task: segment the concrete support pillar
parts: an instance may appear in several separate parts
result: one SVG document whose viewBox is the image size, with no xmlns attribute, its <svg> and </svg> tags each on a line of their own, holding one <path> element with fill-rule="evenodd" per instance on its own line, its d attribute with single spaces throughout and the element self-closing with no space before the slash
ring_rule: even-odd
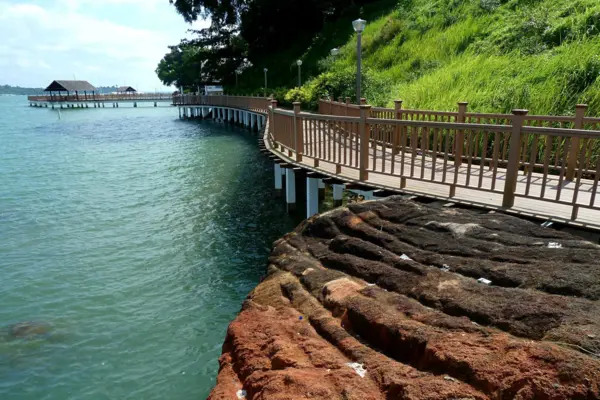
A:
<svg viewBox="0 0 600 400">
<path fill-rule="evenodd" d="M 282 191 L 283 186 L 282 175 L 282 169 L 280 165 L 279 164 L 275 164 L 274 173 L 275 171 L 275 192 L 277 196 L 280 196 Z"/>
<path fill-rule="evenodd" d="M 293 169 L 286 169 L 286 197 L 287 211 L 292 212 L 296 210 L 296 190 L 295 173 Z"/>
<path fill-rule="evenodd" d="M 320 179 L 311 177 L 307 177 L 306 185 L 307 185 L 306 193 L 307 199 L 306 197 L 307 205 L 307 218 L 310 218 L 318 213 L 319 197 L 319 183 Z"/>
<path fill-rule="evenodd" d="M 333 184 L 333 198 L 334 206 L 337 207 L 342 206 L 344 185 L 339 185 L 335 184 L 334 186 Z"/>
<path fill-rule="evenodd" d="M 102 103 L 102 107 L 105 108 L 105 103 Z"/>
<path fill-rule="evenodd" d="M 116 104 L 116 108 L 119 108 L 119 106 L 118 102 L 114 103 Z"/>
<path fill-rule="evenodd" d="M 256 115 L 252 114 L 251 113 L 250 120 L 250 126 L 252 130 L 254 129 L 256 122 Z"/>
<path fill-rule="evenodd" d="M 89 103 L 86 103 L 86 108 L 89 108 Z"/>
<path fill-rule="evenodd" d="M 181 111 L 181 107 L 178 107 L 179 115 L 180 120 L 182 116 Z"/>
<path fill-rule="evenodd" d="M 154 107 L 157 107 L 157 102 L 154 102 Z"/>
</svg>

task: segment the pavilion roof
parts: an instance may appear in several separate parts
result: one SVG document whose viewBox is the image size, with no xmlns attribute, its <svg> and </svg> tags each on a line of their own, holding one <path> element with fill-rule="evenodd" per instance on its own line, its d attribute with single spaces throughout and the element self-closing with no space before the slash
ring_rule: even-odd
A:
<svg viewBox="0 0 600 400">
<path fill-rule="evenodd" d="M 89 92 L 93 92 L 97 89 L 87 81 L 79 80 L 55 80 L 43 91 L 55 91 L 59 92 L 63 91 L 72 92 L 82 92 L 86 91 Z"/>
<path fill-rule="evenodd" d="M 122 86 L 117 89 L 117 92 L 138 92 L 133 87 L 129 86 Z"/>
</svg>

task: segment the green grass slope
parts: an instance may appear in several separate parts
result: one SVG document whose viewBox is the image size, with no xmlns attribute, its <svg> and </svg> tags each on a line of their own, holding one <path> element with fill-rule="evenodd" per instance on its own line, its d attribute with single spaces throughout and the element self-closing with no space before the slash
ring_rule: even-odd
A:
<svg viewBox="0 0 600 400">
<path fill-rule="evenodd" d="M 455 110 L 457 101 L 469 101 L 469 110 L 483 112 L 509 112 L 514 108 L 526 108 L 536 114 L 573 114 L 577 103 L 589 103 L 591 115 L 600 115 L 600 0 L 405 0 L 395 1 L 383 0 L 371 4 L 362 12 L 369 25 L 363 35 L 364 95 L 372 105 L 392 105 L 394 99 L 403 99 L 406 107 L 442 110 Z M 329 25 L 302 56 L 312 77 L 300 90 L 294 89 L 286 93 L 280 89 L 276 94 L 284 101 L 300 100 L 314 107 L 317 97 L 325 95 L 353 97 L 356 59 L 356 35 L 352 33 L 350 22 L 356 14 Z M 335 59 L 326 55 L 333 46 L 340 46 L 341 54 Z M 295 59 L 287 54 L 284 58 Z"/>
</svg>

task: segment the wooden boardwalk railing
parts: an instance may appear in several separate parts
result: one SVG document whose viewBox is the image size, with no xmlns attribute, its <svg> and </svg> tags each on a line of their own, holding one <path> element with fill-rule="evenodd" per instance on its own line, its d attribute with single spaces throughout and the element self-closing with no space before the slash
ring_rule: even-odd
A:
<svg viewBox="0 0 600 400">
<path fill-rule="evenodd" d="M 396 102 L 396 109 L 373 108 L 367 105 L 352 105 L 345 102 L 320 101 L 319 111 L 328 115 L 303 113 L 298 108 L 294 112 L 273 108 L 269 111 L 273 122 L 269 127 L 273 145 L 300 161 L 336 174 L 381 187 L 390 187 L 510 209 L 518 209 L 527 214 L 558 218 L 600 228 L 600 204 L 597 199 L 600 170 L 600 143 L 599 118 L 585 118 L 586 105 L 577 106 L 575 116 L 530 116 L 526 110 L 515 110 L 512 115 L 467 113 L 467 103 L 460 103 L 457 112 L 441 112 L 401 109 L 401 102 Z"/>
<path fill-rule="evenodd" d="M 267 112 L 270 105 L 270 99 L 259 97 L 235 96 L 221 96 L 223 95 L 213 96 L 185 95 L 183 96 L 174 96 L 173 99 L 174 105 L 209 105 L 227 107 L 234 107 L 263 112 Z"/>
<path fill-rule="evenodd" d="M 219 96 L 182 96 L 175 103 L 239 107 L 268 113 L 268 129 L 265 135 L 268 147 L 285 160 L 351 182 L 360 183 L 368 187 L 397 190 L 552 219 L 600 229 L 600 204 L 598 198 L 600 171 L 600 119 L 585 117 L 586 106 L 578 105 L 574 116 L 530 116 L 526 110 L 515 110 L 511 115 L 467 113 L 467 103 L 460 103 L 457 112 L 442 112 L 401 109 L 401 102 L 396 102 L 396 109 L 373 108 L 366 104 L 352 105 L 347 102 L 320 101 L 318 114 L 301 111 L 299 103 L 295 103 L 293 111 L 277 108 L 277 102 L 262 98 Z"/>
</svg>

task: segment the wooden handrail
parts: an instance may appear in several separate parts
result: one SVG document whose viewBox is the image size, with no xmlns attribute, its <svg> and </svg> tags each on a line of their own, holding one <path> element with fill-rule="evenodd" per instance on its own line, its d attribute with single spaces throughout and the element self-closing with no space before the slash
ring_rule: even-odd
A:
<svg viewBox="0 0 600 400">
<path fill-rule="evenodd" d="M 319 167 L 332 163 L 337 174 L 344 170 L 356 170 L 360 181 L 370 182 L 376 175 L 400 177 L 400 188 L 405 187 L 408 179 L 450 186 L 450 197 L 455 196 L 457 188 L 486 191 L 502 195 L 498 206 L 513 207 L 517 199 L 521 198 L 572 206 L 571 219 L 576 220 L 580 207 L 600 211 L 600 205 L 595 201 L 600 179 L 600 130 L 589 129 L 589 125 L 600 127 L 600 119 L 580 118 L 579 129 L 574 116 L 531 116 L 525 111 L 517 110 L 512 114 L 482 114 L 466 112 L 467 106 L 464 102 L 458 112 L 442 112 L 402 109 L 402 102 L 396 102 L 396 109 L 374 108 L 321 99 L 319 103 L 320 114 L 271 108 L 272 134 L 268 136 L 275 146 L 285 150 L 285 155 Z M 437 116 L 437 119 L 404 118 L 412 113 Z M 297 147 L 297 126 L 303 126 L 302 148 Z M 565 186 L 569 178 L 574 184 Z"/>
<path fill-rule="evenodd" d="M 600 118 L 583 117 L 585 106 L 578 106 L 578 116 L 531 116 L 524 110 L 517 110 L 511 115 L 466 113 L 467 103 L 462 103 L 457 112 L 442 112 L 402 109 L 402 101 L 396 101 L 394 109 L 372 108 L 367 105 L 352 105 L 347 102 L 319 100 L 320 114 L 301 111 L 299 103 L 294 103 L 294 111 L 278 108 L 277 102 L 270 99 L 238 96 L 174 96 L 174 103 L 183 106 L 206 105 L 221 107 L 234 107 L 265 112 L 268 118 L 266 138 L 274 149 L 289 160 L 323 169 L 324 174 L 333 171 L 342 178 L 377 184 L 376 180 L 383 176 L 399 178 L 400 188 L 406 188 L 408 179 L 449 187 L 449 197 L 455 197 L 458 189 L 476 190 L 496 194 L 494 206 L 512 208 L 521 198 L 572 207 L 571 220 L 577 220 L 581 208 L 600 212 L 600 204 L 596 203 L 600 178 Z"/>
</svg>

